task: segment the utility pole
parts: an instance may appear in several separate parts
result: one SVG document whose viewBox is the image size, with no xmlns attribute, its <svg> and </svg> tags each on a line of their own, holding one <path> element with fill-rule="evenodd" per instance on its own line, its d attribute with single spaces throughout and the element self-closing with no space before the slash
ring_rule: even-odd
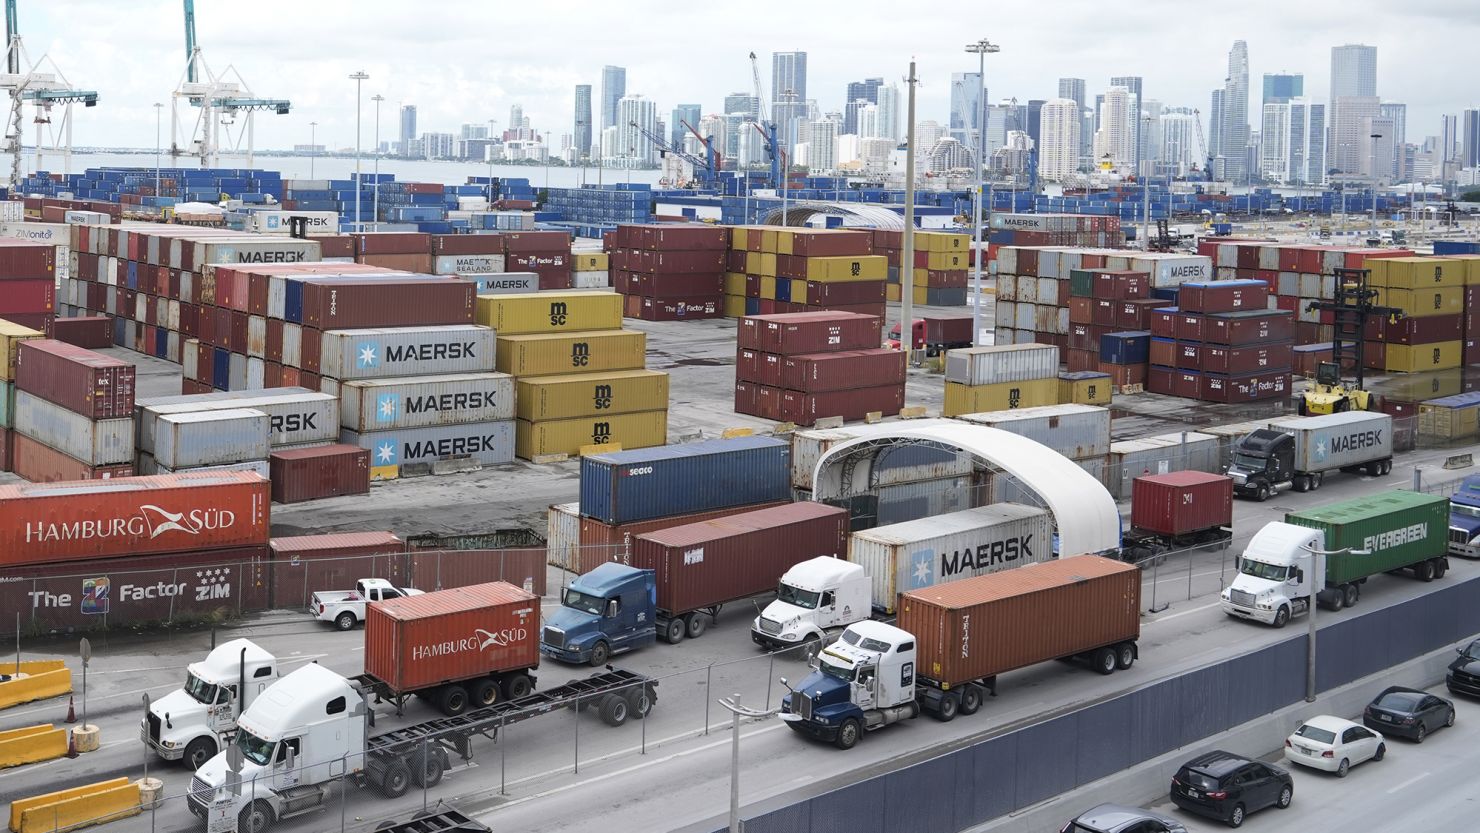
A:
<svg viewBox="0 0 1480 833">
<path fill-rule="evenodd" d="M 974 233 L 973 240 L 974 278 L 972 321 L 972 345 L 978 345 L 980 340 L 981 282 L 985 253 L 982 247 L 983 204 L 985 152 L 985 135 L 989 110 L 986 99 L 987 91 L 984 72 L 986 54 L 999 52 L 1001 48 L 984 38 L 977 42 L 966 46 L 966 52 L 978 54 L 979 58 L 980 103 L 973 218 Z M 902 326 L 901 330 L 902 338 L 906 327 Z M 911 343 L 913 343 L 911 323 Z"/>
<path fill-rule="evenodd" d="M 310 175 L 309 179 L 313 179 L 315 170 L 315 158 L 317 154 L 316 147 L 316 131 L 317 121 L 310 122 L 311 136 L 309 151 L 310 165 Z"/>
<path fill-rule="evenodd" d="M 901 267 L 901 319 L 900 340 L 901 348 L 909 354 L 914 348 L 912 308 L 914 281 L 914 239 L 913 230 L 915 215 L 915 174 L 916 140 L 915 112 L 917 79 L 915 72 L 915 61 L 911 60 L 909 67 L 909 74 L 906 80 L 908 87 L 906 165 L 905 180 L 905 207 Z"/>
<path fill-rule="evenodd" d="M 380 104 L 386 98 L 378 93 L 371 98 L 375 103 L 375 119 L 374 148 L 375 148 L 373 205 L 372 212 L 372 227 L 374 231 L 379 231 L 379 217 L 378 206 L 380 185 L 379 176 L 380 146 L 379 136 L 380 126 Z"/>
<path fill-rule="evenodd" d="M 1371 238 L 1378 237 L 1376 211 L 1378 176 L 1375 164 L 1376 154 L 1376 141 L 1382 138 L 1382 134 L 1373 133 L 1368 136 L 1371 140 L 1370 145 L 1369 161 L 1371 177 L 1372 198 L 1371 207 Z"/>
<path fill-rule="evenodd" d="M 355 229 L 357 233 L 363 231 L 361 220 L 361 195 L 362 183 L 361 160 L 362 149 L 361 140 L 361 89 L 363 80 L 369 79 L 369 75 L 362 70 L 351 74 L 349 78 L 356 81 L 357 98 L 356 103 L 356 147 L 355 151 L 356 163 L 355 186 Z"/>
</svg>

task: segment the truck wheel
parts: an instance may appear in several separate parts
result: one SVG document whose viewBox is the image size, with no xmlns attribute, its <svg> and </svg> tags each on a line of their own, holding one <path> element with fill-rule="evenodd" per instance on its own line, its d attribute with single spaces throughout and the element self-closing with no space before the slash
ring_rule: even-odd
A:
<svg viewBox="0 0 1480 833">
<path fill-rule="evenodd" d="M 198 769 L 218 752 L 215 740 L 206 736 L 192 740 L 187 746 L 184 754 L 183 761 L 188 768 L 193 771 Z"/>
<path fill-rule="evenodd" d="M 346 611 L 338 615 L 335 620 L 335 625 L 338 630 L 343 631 L 347 631 L 352 630 L 355 626 L 358 618 L 351 612 Z"/>
<path fill-rule="evenodd" d="M 603 641 L 598 641 L 593 647 L 588 664 L 593 667 L 599 667 L 605 665 L 610 657 L 610 649 L 607 643 Z"/>
<path fill-rule="evenodd" d="M 653 692 L 649 686 L 642 685 L 629 690 L 625 696 L 631 717 L 639 720 L 644 719 L 651 710 L 654 702 Z"/>
<path fill-rule="evenodd" d="M 934 715 L 939 722 L 949 722 L 955 718 L 959 708 L 959 701 L 954 693 L 948 692 L 943 695 L 938 705 Z"/>
<path fill-rule="evenodd" d="M 445 767 L 440 746 L 434 746 L 425 750 L 425 757 L 421 751 L 412 756 L 410 771 L 410 776 L 417 787 L 433 787 L 440 783 L 445 771 Z"/>
<path fill-rule="evenodd" d="M 1368 476 L 1375 477 L 1381 474 L 1381 462 L 1370 462 L 1364 465 L 1365 472 Z"/>
<path fill-rule="evenodd" d="M 623 725 L 627 720 L 630 714 L 627 700 L 621 695 L 613 693 L 605 696 L 601 702 L 599 712 L 601 718 L 607 725 L 615 727 Z"/>
<path fill-rule="evenodd" d="M 1354 607 L 1358 600 L 1359 594 L 1356 584 L 1348 584 L 1341 587 L 1342 595 L 1342 602 L 1344 607 Z"/>
<path fill-rule="evenodd" d="M 1310 479 L 1302 475 L 1294 477 L 1293 484 L 1294 490 L 1302 493 L 1310 490 Z"/>
<path fill-rule="evenodd" d="M 1433 580 L 1435 576 L 1435 570 L 1433 560 L 1426 560 L 1414 566 L 1414 574 L 1420 581 L 1429 582 Z"/>
<path fill-rule="evenodd" d="M 848 718 L 839 728 L 834 744 L 841 750 L 847 750 L 856 746 L 861 737 L 862 731 L 859 721 L 854 718 Z"/>
<path fill-rule="evenodd" d="M 961 689 L 960 712 L 965 715 L 971 715 L 976 713 L 979 709 L 982 703 L 982 693 L 980 688 L 973 684 L 967 684 Z"/>
<path fill-rule="evenodd" d="M 453 716 L 461 714 L 468 708 L 468 694 L 462 686 L 457 684 L 451 684 L 443 687 L 439 692 L 437 703 L 439 709 L 444 715 Z"/>
<path fill-rule="evenodd" d="M 482 678 L 472 684 L 472 702 L 474 706 L 479 707 L 491 706 L 498 702 L 500 693 L 498 682 L 491 678 Z"/>
<path fill-rule="evenodd" d="M 1435 578 L 1441 578 L 1447 573 L 1448 563 L 1446 558 L 1441 557 L 1434 559 L 1435 567 Z"/>
<path fill-rule="evenodd" d="M 685 616 L 686 624 L 686 634 L 689 639 L 698 638 L 707 630 L 708 621 L 705 614 L 701 613 L 692 613 Z"/>
<path fill-rule="evenodd" d="M 1285 627 L 1290 618 L 1290 610 L 1288 606 L 1282 605 L 1277 611 L 1273 623 L 1273 627 L 1277 629 Z"/>
<path fill-rule="evenodd" d="M 1391 473 L 1392 467 L 1392 460 L 1385 460 L 1381 465 L 1380 475 L 1385 476 Z"/>
<path fill-rule="evenodd" d="M 534 684 L 528 674 L 518 673 L 510 677 L 506 677 L 503 682 L 503 692 L 506 700 L 517 700 L 528 696 L 534 691 Z"/>
<path fill-rule="evenodd" d="M 239 833 L 262 833 L 272 825 L 275 819 L 271 806 L 266 801 L 256 800 L 239 812 L 238 829 Z"/>
<path fill-rule="evenodd" d="M 1114 672 L 1116 668 L 1116 654 L 1114 650 L 1108 647 L 1095 650 L 1091 655 L 1091 665 L 1094 670 L 1103 675 L 1108 675 Z"/>
<path fill-rule="evenodd" d="M 1318 473 L 1312 476 L 1312 490 L 1318 490 L 1323 484 L 1324 472 Z"/>
<path fill-rule="evenodd" d="M 1270 490 L 1269 486 L 1265 484 L 1260 484 L 1256 493 L 1256 499 L 1260 502 L 1266 502 L 1270 496 Z"/>
<path fill-rule="evenodd" d="M 671 644 L 677 644 L 682 641 L 686 633 L 686 625 L 682 619 L 671 619 L 664 626 L 663 631 L 663 635 L 666 641 Z"/>
<path fill-rule="evenodd" d="M 1136 647 L 1131 643 L 1123 643 L 1115 647 L 1116 663 L 1117 670 L 1129 670 L 1133 665 L 1136 658 Z"/>
<path fill-rule="evenodd" d="M 388 764 L 380 780 L 381 793 L 388 798 L 399 798 L 407 792 L 410 786 L 411 778 L 411 771 L 406 762 L 398 758 Z"/>
</svg>

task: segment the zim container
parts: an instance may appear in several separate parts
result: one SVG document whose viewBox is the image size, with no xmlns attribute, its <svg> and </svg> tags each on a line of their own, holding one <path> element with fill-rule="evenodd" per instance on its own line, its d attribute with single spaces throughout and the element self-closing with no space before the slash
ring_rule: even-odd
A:
<svg viewBox="0 0 1480 833">
<path fill-rule="evenodd" d="M 498 337 L 496 370 L 519 377 L 591 372 L 641 369 L 646 361 L 646 333 L 634 330 L 611 330 Z"/>
<path fill-rule="evenodd" d="M 627 449 L 644 448 L 663 445 L 667 439 L 667 409 L 634 413 L 601 415 L 538 421 L 516 420 L 515 456 L 528 461 L 539 455 L 562 453 L 573 456 L 579 455 L 583 446 L 616 443 Z"/>
<path fill-rule="evenodd" d="M 1153 533 L 1170 536 L 1179 536 L 1194 532 L 1232 525 L 1232 481 L 1227 475 L 1193 471 L 1180 471 L 1166 474 L 1137 476 L 1133 479 L 1131 527 Z"/>
<path fill-rule="evenodd" d="M 360 447 L 342 444 L 331 444 L 309 448 L 284 449 L 273 452 L 268 458 L 273 500 L 280 503 L 294 503 L 338 496 L 368 494 L 370 481 L 370 452 Z"/>
<path fill-rule="evenodd" d="M 388 685 L 395 693 L 404 694 L 438 685 L 498 673 L 537 667 L 540 613 L 539 597 L 504 581 L 443 590 L 366 605 L 365 672 Z"/>
<path fill-rule="evenodd" d="M 592 455 L 582 458 L 580 488 L 581 514 L 611 525 L 736 506 L 789 499 L 790 446 L 786 441 L 768 437 L 738 437 L 641 450 Z"/>
<path fill-rule="evenodd" d="M 738 346 L 783 355 L 878 348 L 882 343 L 881 319 L 875 316 L 844 312 L 811 312 L 742 317 L 739 325 Z"/>
<path fill-rule="evenodd" d="M 1326 580 L 1328 584 L 1343 583 L 1412 565 L 1426 559 L 1443 556 L 1447 550 L 1449 503 L 1444 496 L 1394 490 L 1286 515 L 1285 523 L 1322 530 L 1325 536 L 1325 549 L 1368 550 L 1366 556 L 1345 552 L 1326 556 Z"/>
<path fill-rule="evenodd" d="M 134 408 L 136 370 L 133 364 L 80 347 L 49 339 L 22 341 L 17 355 L 16 372 L 16 387 L 92 419 L 103 419 L 132 416 Z"/>
<path fill-rule="evenodd" d="M 539 293 L 480 296 L 477 301 L 476 323 L 493 328 L 500 336 L 541 333 L 620 329 L 622 325 L 622 297 L 614 293 L 582 292 L 549 292 Z"/>
<path fill-rule="evenodd" d="M 309 278 L 303 282 L 303 324 L 322 330 L 398 326 L 472 324 L 476 291 L 471 283 L 458 280 L 410 280 L 386 278 L 381 280 L 316 282 Z"/>
<path fill-rule="evenodd" d="M 905 384 L 906 355 L 903 351 L 879 348 L 877 349 L 788 356 L 780 358 L 780 386 L 792 390 L 812 393 Z"/>
<path fill-rule="evenodd" d="M 904 384 L 897 383 L 882 386 L 818 392 L 785 390 L 781 394 L 781 415 L 784 420 L 807 427 L 826 417 L 840 417 L 846 421 L 862 419 L 872 412 L 890 417 L 902 410 L 904 403 Z"/>
<path fill-rule="evenodd" d="M 533 421 L 663 410 L 668 407 L 670 382 L 668 373 L 650 370 L 629 370 L 604 373 L 572 374 L 521 379 L 517 380 L 515 402 L 518 419 Z"/>
</svg>

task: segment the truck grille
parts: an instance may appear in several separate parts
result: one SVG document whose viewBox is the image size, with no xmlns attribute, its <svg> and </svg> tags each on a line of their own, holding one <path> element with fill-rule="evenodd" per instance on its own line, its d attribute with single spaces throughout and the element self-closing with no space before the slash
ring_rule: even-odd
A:
<svg viewBox="0 0 1480 833">
<path fill-rule="evenodd" d="M 1449 528 L 1449 542 L 1453 544 L 1465 545 L 1469 543 L 1469 535 L 1465 530 L 1456 528 Z"/>
<path fill-rule="evenodd" d="M 760 619 L 760 628 L 761 632 L 770 635 L 776 635 L 780 633 L 781 629 L 781 623 L 762 616 Z"/>
<path fill-rule="evenodd" d="M 1480 677 L 1473 675 L 1461 670 L 1454 670 L 1452 674 L 1454 681 L 1461 684 L 1474 687 L 1480 687 Z"/>
<path fill-rule="evenodd" d="M 798 691 L 793 694 L 792 701 L 792 707 L 793 713 L 800 715 L 803 719 L 808 721 L 812 720 L 813 714 L 814 702 L 812 698 Z"/>
<path fill-rule="evenodd" d="M 546 627 L 543 633 L 543 641 L 552 647 L 561 648 L 565 647 L 565 633 L 557 629 Z"/>
<path fill-rule="evenodd" d="M 190 796 L 204 806 L 209 807 L 213 801 L 213 791 L 207 783 L 198 776 L 192 778 L 190 785 Z"/>
<path fill-rule="evenodd" d="M 161 720 L 156 714 L 151 711 L 147 713 L 148 736 L 151 740 L 157 743 L 160 739 L 161 727 Z"/>
<path fill-rule="evenodd" d="M 1235 589 L 1230 592 L 1230 600 L 1234 605 L 1251 608 L 1255 606 L 1255 595 L 1247 592 Z"/>
</svg>

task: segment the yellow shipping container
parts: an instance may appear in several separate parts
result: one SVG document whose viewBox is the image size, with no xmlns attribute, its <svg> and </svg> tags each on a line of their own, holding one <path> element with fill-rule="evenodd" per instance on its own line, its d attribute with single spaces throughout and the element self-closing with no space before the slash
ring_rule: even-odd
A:
<svg viewBox="0 0 1480 833">
<path fill-rule="evenodd" d="M 930 252 L 946 252 L 967 251 L 970 247 L 970 236 L 963 234 L 936 232 L 918 232 L 914 235 L 916 243 L 916 250 Z"/>
<path fill-rule="evenodd" d="M 44 338 L 44 333 L 14 323 L 0 318 L 0 380 L 11 381 L 15 379 L 15 368 L 19 342 L 26 340 Z"/>
<path fill-rule="evenodd" d="M 620 329 L 622 325 L 622 295 L 610 292 L 543 292 L 499 295 L 482 295 L 477 298 L 476 323 L 494 328 L 499 336 Z"/>
<path fill-rule="evenodd" d="M 604 252 L 582 252 L 572 254 L 572 271 L 609 271 L 609 255 Z"/>
<path fill-rule="evenodd" d="M 1480 432 L 1480 407 L 1473 404 L 1465 406 L 1449 406 L 1425 402 L 1419 405 L 1418 424 L 1419 435 L 1432 436 L 1447 439 L 1474 439 Z"/>
<path fill-rule="evenodd" d="M 746 276 L 744 273 L 726 272 L 724 276 L 724 290 L 725 294 L 743 296 L 746 294 Z"/>
<path fill-rule="evenodd" d="M 1401 308 L 1408 317 L 1427 317 L 1460 314 L 1464 312 L 1464 287 L 1446 287 L 1442 288 L 1408 289 L 1396 288 L 1380 288 L 1376 290 L 1377 295 L 1376 304 Z"/>
<path fill-rule="evenodd" d="M 668 407 L 669 377 L 665 372 L 648 370 L 633 370 L 604 373 L 574 374 L 517 379 L 516 414 L 519 419 L 535 421 L 663 410 Z"/>
<path fill-rule="evenodd" d="M 1058 404 L 1108 405 L 1112 398 L 1112 378 L 1108 374 L 1086 379 L 1067 379 L 1060 376 L 1058 384 Z"/>
<path fill-rule="evenodd" d="M 977 386 L 969 386 L 951 382 L 946 383 L 943 416 L 950 417 L 971 413 L 1032 407 L 1058 404 L 1059 381 L 1056 377 L 1029 381 L 1001 383 Z"/>
<path fill-rule="evenodd" d="M 776 298 L 776 290 L 777 278 L 769 276 L 761 276 L 759 281 L 760 291 L 759 298 L 773 300 Z"/>
<path fill-rule="evenodd" d="M 887 260 L 884 256 L 873 255 L 869 256 L 835 257 L 814 257 L 805 259 L 805 279 L 822 282 L 847 282 L 886 279 L 888 270 Z"/>
<path fill-rule="evenodd" d="M 927 270 L 963 270 L 969 268 L 969 260 L 964 252 L 951 251 L 946 252 L 928 251 L 927 256 Z"/>
<path fill-rule="evenodd" d="M 645 332 L 626 330 L 609 330 L 569 333 L 520 335 L 497 337 L 496 370 L 520 377 L 623 370 L 643 369 L 645 361 Z"/>
<path fill-rule="evenodd" d="M 1463 342 L 1455 340 L 1436 343 L 1412 346 L 1389 344 L 1385 347 L 1384 369 L 1389 372 L 1420 372 L 1452 369 L 1462 366 Z"/>
<path fill-rule="evenodd" d="M 746 297 L 729 294 L 724 296 L 723 313 L 725 317 L 734 318 L 739 318 L 745 316 L 746 312 Z"/>
<path fill-rule="evenodd" d="M 733 251 L 746 251 L 749 231 L 749 227 L 743 226 L 733 226 L 728 228 L 730 232 L 728 244 L 728 248 Z"/>
<path fill-rule="evenodd" d="M 516 423 L 516 456 L 527 460 L 539 455 L 561 453 L 577 456 L 582 446 L 597 444 L 618 443 L 625 450 L 666 445 L 667 410 L 532 422 L 520 418 Z"/>
<path fill-rule="evenodd" d="M 1371 272 L 1370 283 L 1373 287 L 1399 289 L 1418 289 L 1460 287 L 1465 284 L 1467 270 L 1464 263 L 1445 257 L 1370 258 L 1366 263 Z"/>
<path fill-rule="evenodd" d="M 748 252 L 746 258 L 746 273 L 750 274 L 775 277 L 776 273 L 776 254 L 772 252 Z"/>
<path fill-rule="evenodd" d="M 886 299 L 891 302 L 898 302 L 902 299 L 900 283 L 889 283 L 886 287 Z"/>
</svg>

